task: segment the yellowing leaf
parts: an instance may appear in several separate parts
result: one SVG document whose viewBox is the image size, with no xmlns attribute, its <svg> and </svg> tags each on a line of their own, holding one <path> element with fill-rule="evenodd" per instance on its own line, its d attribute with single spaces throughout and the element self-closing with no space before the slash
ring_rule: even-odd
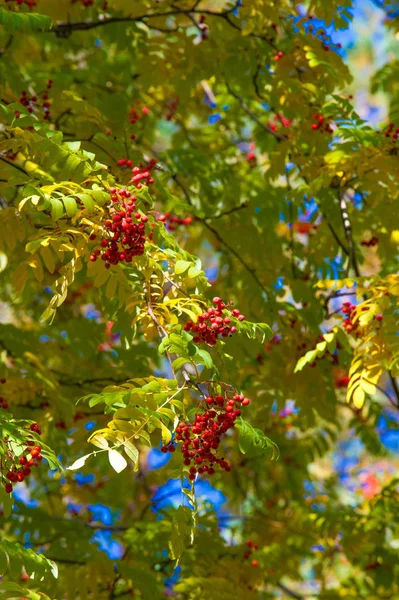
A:
<svg viewBox="0 0 399 600">
<path fill-rule="evenodd" d="M 363 405 L 365 400 L 365 393 L 361 387 L 357 387 L 352 396 L 352 400 L 356 408 L 360 409 Z"/>
<path fill-rule="evenodd" d="M 124 470 L 127 466 L 127 462 L 123 456 L 120 453 L 113 449 L 108 450 L 108 455 L 109 461 L 114 470 L 118 473 L 119 473 Z"/>
</svg>

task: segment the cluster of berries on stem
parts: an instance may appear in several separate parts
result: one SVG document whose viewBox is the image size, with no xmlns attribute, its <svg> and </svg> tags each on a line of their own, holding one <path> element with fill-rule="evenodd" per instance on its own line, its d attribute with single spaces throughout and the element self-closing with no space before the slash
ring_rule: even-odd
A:
<svg viewBox="0 0 399 600">
<path fill-rule="evenodd" d="M 253 542 L 251 541 L 253 540 L 249 540 L 244 543 L 247 547 L 247 549 L 244 554 L 244 560 L 248 560 L 253 552 L 254 551 L 258 550 L 258 545 Z M 252 560 L 250 564 L 254 567 L 258 567 L 259 565 L 258 561 L 256 560 Z"/>
<path fill-rule="evenodd" d="M 140 106 L 140 102 L 138 99 L 136 102 L 136 106 L 129 109 L 128 114 L 128 118 L 129 124 L 133 126 L 150 112 L 150 109 L 146 106 Z M 132 162 L 127 159 L 123 159 L 117 163 L 121 166 L 127 163 L 127 166 L 131 166 Z M 132 141 L 136 139 L 136 133 L 131 133 L 129 137 Z M 106 135 L 111 135 L 111 130 L 107 129 L 105 132 Z M 104 4 L 102 7 L 105 10 Z"/>
<path fill-rule="evenodd" d="M 196 343 L 205 343 L 211 346 L 215 346 L 218 340 L 218 336 L 225 338 L 232 334 L 236 333 L 237 329 L 234 325 L 231 325 L 231 319 L 230 315 L 234 317 L 239 321 L 245 321 L 245 316 L 237 309 L 231 310 L 229 306 L 231 303 L 226 304 L 220 297 L 214 297 L 212 301 L 216 308 L 212 307 L 197 317 L 197 324 L 189 320 L 183 330 L 193 332 L 194 336 L 193 341 Z"/>
<path fill-rule="evenodd" d="M 333 133 L 333 129 L 330 124 L 329 121 L 329 117 L 323 117 L 325 116 L 318 114 L 320 113 L 315 113 L 312 118 L 316 122 L 311 124 L 311 129 L 314 130 L 318 130 L 322 133 Z"/>
<path fill-rule="evenodd" d="M 186 226 L 191 225 L 196 218 L 191 216 L 186 217 L 184 218 L 180 218 L 171 214 L 170 212 L 166 212 L 168 213 L 160 214 L 156 217 L 158 221 L 164 223 L 168 231 L 172 231 L 176 230 L 179 225 Z"/>
<path fill-rule="evenodd" d="M 356 329 L 358 325 L 358 321 L 354 321 L 355 313 L 357 306 L 348 301 L 347 301 L 342 304 L 341 311 L 346 317 L 343 322 L 343 326 L 347 333 L 351 333 Z"/>
<path fill-rule="evenodd" d="M 87 8 L 94 5 L 94 1 L 96 0 L 71 0 L 71 3 L 74 4 L 78 2 L 84 7 Z M 103 10 L 107 10 L 108 8 L 108 2 L 106 1 L 105 0 L 101 6 L 102 11 Z"/>
<path fill-rule="evenodd" d="M 37 4 L 37 0 L 4 0 L 7 4 L 11 4 L 11 6 L 9 6 L 10 9 L 14 7 L 14 5 L 21 6 L 25 4 L 31 11 Z"/>
<path fill-rule="evenodd" d="M 201 15 L 200 17 L 198 26 L 201 31 L 201 40 L 207 40 L 208 38 L 208 30 L 209 30 L 208 26 L 205 22 L 206 18 L 205 15 Z"/>
<path fill-rule="evenodd" d="M 253 151 L 249 151 L 246 156 L 246 160 L 251 168 L 255 168 L 257 165 L 257 159 L 256 155 Z"/>
<path fill-rule="evenodd" d="M 8 404 L 7 400 L 2 396 L 0 396 L 0 407 L 4 409 L 7 409 L 9 405 Z M 1 378 L 0 381 L 1 384 L 5 384 L 6 383 L 6 379 L 5 378 Z"/>
<path fill-rule="evenodd" d="M 138 190 L 142 188 L 143 184 L 148 186 L 153 184 L 155 179 L 151 176 L 151 172 L 155 167 L 156 163 L 156 159 L 151 159 L 148 164 L 145 165 L 141 164 L 132 168 L 132 177 L 129 182 L 129 185 L 134 185 Z M 118 166 L 122 168 L 127 167 L 132 167 L 133 163 L 130 159 L 123 158 L 117 161 Z"/>
<path fill-rule="evenodd" d="M 342 43 L 336 43 L 332 42 L 331 38 L 326 32 L 323 28 L 319 28 L 315 27 L 311 22 L 307 28 L 309 32 L 315 34 L 321 41 L 323 50 L 328 51 L 332 48 L 335 49 L 342 49 Z M 309 21 L 313 21 L 313 16 L 311 15 L 307 17 Z"/>
<path fill-rule="evenodd" d="M 277 132 L 278 128 L 278 124 L 282 126 L 281 127 L 286 129 L 290 127 L 292 123 L 292 120 L 288 119 L 285 118 L 282 114 L 278 113 L 273 115 L 273 121 L 268 121 L 267 125 L 273 132 Z"/>
<path fill-rule="evenodd" d="M 359 320 L 355 320 L 355 314 L 357 306 L 347 301 L 342 306 L 341 311 L 346 317 L 343 322 L 343 325 L 347 333 L 354 333 L 358 330 L 359 326 Z M 383 321 L 383 316 L 384 315 L 380 314 L 375 315 L 375 321 L 379 322 Z M 368 311 L 370 307 L 364 306 L 360 309 L 363 311 Z"/>
<path fill-rule="evenodd" d="M 395 141 L 398 139 L 399 135 L 399 128 L 396 128 L 396 126 L 394 122 L 390 122 L 387 128 L 384 132 L 385 137 L 388 138 L 393 137 L 391 138 Z"/>
<path fill-rule="evenodd" d="M 363 246 L 368 247 L 373 247 L 379 244 L 379 240 L 377 237 L 373 236 L 370 240 L 363 240 L 359 243 Z"/>
<path fill-rule="evenodd" d="M 25 441 L 25 447 L 19 458 L 12 453 L 10 449 L 6 452 L 8 467 L 8 471 L 3 475 L 4 485 L 6 493 L 11 493 L 13 490 L 13 483 L 23 482 L 31 473 L 31 468 L 39 466 L 42 460 L 41 450 L 41 446 L 37 444 L 32 440 Z M 40 427 L 36 422 L 30 425 L 30 430 L 40 435 L 41 433 Z M 4 440 L 7 445 L 8 440 Z"/>
<path fill-rule="evenodd" d="M 137 197 L 128 190 L 113 187 L 109 189 L 111 195 L 110 199 L 112 204 L 109 207 L 109 218 L 104 223 L 106 231 L 100 242 L 99 247 L 93 250 L 89 260 L 94 263 L 99 257 L 105 264 L 105 268 L 109 269 L 111 265 L 116 265 L 122 262 L 130 263 L 134 257 L 143 255 L 146 238 L 145 233 L 145 227 L 148 220 L 148 216 L 137 211 L 136 204 Z M 89 239 L 96 240 L 96 234 L 92 234 Z"/>
<path fill-rule="evenodd" d="M 181 442 L 181 447 L 184 459 L 184 465 L 189 467 L 189 480 L 194 480 L 197 474 L 204 474 L 213 475 L 217 464 L 222 470 L 230 471 L 231 467 L 226 459 L 217 455 L 222 435 L 234 427 L 236 419 L 241 415 L 241 406 L 249 406 L 250 400 L 241 394 L 234 393 L 230 390 L 225 390 L 223 394 L 218 394 L 205 397 L 198 407 L 193 423 L 187 423 L 181 422 L 176 429 L 176 441 Z M 174 452 L 175 445 L 171 443 L 161 448 L 163 452 Z"/>
<path fill-rule="evenodd" d="M 278 52 L 273 58 L 275 62 L 277 62 L 281 60 L 282 59 L 284 55 L 282 51 L 278 51 Z"/>
<path fill-rule="evenodd" d="M 179 97 L 174 97 L 170 99 L 166 103 L 169 110 L 168 114 L 166 115 L 166 119 L 167 121 L 171 121 L 174 117 L 177 111 L 179 104 Z"/>
<path fill-rule="evenodd" d="M 37 95 L 30 95 L 24 90 L 23 90 L 19 99 L 19 103 L 23 106 L 27 108 L 28 112 L 31 114 L 36 112 L 38 106 L 39 100 Z M 41 106 L 43 110 L 43 120 L 50 120 L 51 116 L 50 110 L 51 106 L 51 102 L 49 100 L 49 96 L 48 92 L 43 92 L 41 95 L 42 102 Z M 46 87 L 49 91 L 53 84 L 53 80 L 48 80 Z M 20 114 L 17 110 L 15 113 L 16 118 L 19 118 Z"/>
</svg>

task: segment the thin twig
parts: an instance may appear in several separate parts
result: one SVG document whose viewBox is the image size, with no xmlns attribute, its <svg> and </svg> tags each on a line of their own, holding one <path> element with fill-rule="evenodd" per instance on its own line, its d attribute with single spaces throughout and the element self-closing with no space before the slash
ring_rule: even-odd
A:
<svg viewBox="0 0 399 600">
<path fill-rule="evenodd" d="M 283 136 L 272 130 L 269 126 L 262 122 L 259 118 L 247 105 L 241 96 L 234 92 L 228 83 L 226 81 L 226 86 L 229 92 L 239 103 L 241 107 L 251 119 L 255 122 L 265 131 L 269 134 L 273 136 L 278 142 L 284 141 L 288 137 Z"/>
<path fill-rule="evenodd" d="M 279 588 L 286 594 L 291 598 L 293 598 L 297 600 L 304 600 L 303 596 L 302 596 L 291 590 L 286 586 L 283 584 L 279 582 L 277 584 L 278 589 Z"/>
<path fill-rule="evenodd" d="M 240 205 L 232 208 L 222 212 L 218 214 L 217 215 L 204 217 L 203 221 L 220 219 L 221 218 L 225 216 L 229 215 L 235 212 L 239 211 L 248 207 L 248 203 L 243 203 Z"/>
<path fill-rule="evenodd" d="M 270 298 L 268 291 L 259 278 L 254 268 L 251 267 L 234 248 L 227 242 L 223 239 L 218 230 L 217 230 L 206 221 L 208 220 L 199 218 L 199 219 L 204 225 L 215 237 L 219 242 L 224 247 L 239 261 L 246 271 L 250 274 L 257 284 L 264 294 L 265 293 L 268 299 Z M 190 206 L 194 206 L 193 205 L 191 198 L 184 185 L 180 181 L 177 174 L 171 176 L 176 183 L 182 190 Z"/>
<path fill-rule="evenodd" d="M 24 174 L 28 176 L 30 176 L 30 174 L 22 167 L 13 163 L 13 162 L 2 156 L 0 156 L 0 160 L 5 163 L 12 167 L 13 167 L 18 170 Z"/>
<path fill-rule="evenodd" d="M 347 273 L 348 275 L 351 266 L 357 276 L 361 276 L 357 262 L 355 247 L 353 237 L 351 223 L 349 217 L 347 204 L 345 198 L 345 192 L 340 190 L 338 191 L 339 198 L 339 206 L 345 234 L 346 239 L 349 251 L 348 255 L 349 257 Z"/>
</svg>

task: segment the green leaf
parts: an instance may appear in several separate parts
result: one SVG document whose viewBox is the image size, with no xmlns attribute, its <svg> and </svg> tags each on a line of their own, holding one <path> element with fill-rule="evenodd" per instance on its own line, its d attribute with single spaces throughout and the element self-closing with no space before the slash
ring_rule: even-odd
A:
<svg viewBox="0 0 399 600">
<path fill-rule="evenodd" d="M 192 266 L 192 263 L 188 261 L 183 260 L 179 260 L 176 262 L 175 269 L 175 273 L 177 274 L 181 274 L 183 273 Z"/>
<path fill-rule="evenodd" d="M 51 200 L 51 213 L 53 220 L 57 220 L 63 217 L 64 215 L 64 208 L 63 204 L 60 200 L 53 198 Z"/>
<path fill-rule="evenodd" d="M 177 561 L 177 565 L 183 553 L 190 543 L 191 539 L 191 534 L 192 512 L 187 506 L 179 506 L 172 520 L 172 534 L 169 543 L 169 547 L 171 558 Z"/>
<path fill-rule="evenodd" d="M 195 266 L 191 266 L 188 271 L 188 275 L 190 278 L 194 278 L 201 274 L 202 272 L 202 270 Z"/>
<path fill-rule="evenodd" d="M 200 362 L 204 364 L 209 370 L 213 367 L 213 361 L 211 355 L 206 350 L 197 348 L 196 355 L 196 356 L 200 358 Z"/>
<path fill-rule="evenodd" d="M 78 211 L 78 207 L 75 198 L 71 196 L 64 196 L 62 199 L 63 205 L 64 203 L 66 213 L 69 218 L 73 217 Z"/>
<path fill-rule="evenodd" d="M 92 213 L 94 210 L 95 205 L 93 200 L 90 195 L 83 193 L 76 194 L 76 195 L 83 203 L 88 213 Z"/>
<path fill-rule="evenodd" d="M 13 33 L 25 31 L 49 31 L 52 27 L 52 19 L 48 16 L 36 13 L 18 13 L 1 8 L 0 11 L 0 23 L 8 32 Z"/>
<path fill-rule="evenodd" d="M 259 456 L 263 454 L 269 455 L 272 460 L 278 458 L 279 454 L 278 446 L 259 429 L 255 428 L 247 422 L 241 418 L 236 424 L 236 426 L 239 430 L 239 437 L 238 442 L 240 450 L 243 454 L 246 454 L 251 457 Z"/>
</svg>

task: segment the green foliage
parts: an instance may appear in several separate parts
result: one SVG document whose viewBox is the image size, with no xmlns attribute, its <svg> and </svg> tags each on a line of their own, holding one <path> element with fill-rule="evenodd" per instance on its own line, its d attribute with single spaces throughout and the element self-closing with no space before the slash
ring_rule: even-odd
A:
<svg viewBox="0 0 399 600">
<path fill-rule="evenodd" d="M 0 412 L 1 596 L 7 598 L 86 600 L 157 599 L 173 593 L 180 600 L 293 597 L 348 598 L 393 598 L 399 594 L 396 458 L 384 445 L 379 432 L 386 421 L 395 429 L 399 398 L 398 276 L 397 259 L 399 242 L 397 121 L 398 110 L 397 55 L 371 75 L 370 92 L 385 96 L 392 125 L 377 127 L 365 120 L 355 92 L 357 66 L 339 53 L 329 34 L 313 25 L 320 19 L 337 28 L 353 27 L 352 0 L 311 0 L 296 8 L 287 0 L 171 2 L 149 3 L 145 0 L 96 0 L 90 7 L 68 0 L 38 0 L 32 13 L 26 4 L 4 3 L 0 10 L 0 293 Z M 227 327 L 214 346 L 199 341 L 187 330 L 215 305 L 214 295 L 227 302 L 216 323 Z M 19 460 L 40 444 L 41 468 L 29 467 L 10 495 L 5 486 L 27 467 Z M 351 439 L 357 438 L 356 461 L 338 478 L 335 468 Z M 217 513 L 199 491 L 208 480 L 227 501 Z M 149 468 L 160 447 L 169 461 L 161 468 Z M 177 564 L 182 570 L 172 590 L 167 586 Z M 105 554 L 104 547 L 117 548 L 119 559 Z M 213 453 L 205 459 L 194 444 Z M 137 242 L 140 224 L 146 243 Z M 397 19 L 383 25 L 394 32 Z M 212 444 L 205 438 L 214 424 Z"/>
<path fill-rule="evenodd" d="M 0 10 L 0 23 L 7 31 L 11 33 L 33 31 L 47 31 L 51 29 L 52 25 L 52 19 L 45 15 L 33 13 L 15 13 L 2 8 Z"/>
<path fill-rule="evenodd" d="M 49 560 L 45 557 L 37 554 L 31 549 L 24 549 L 21 545 L 9 542 L 5 540 L 0 543 L 1 569 L 2 576 L 9 572 L 12 576 L 19 576 L 22 567 L 29 576 L 38 580 L 42 580 L 48 573 L 57 579 L 58 571 L 57 566 L 54 562 Z"/>
</svg>

